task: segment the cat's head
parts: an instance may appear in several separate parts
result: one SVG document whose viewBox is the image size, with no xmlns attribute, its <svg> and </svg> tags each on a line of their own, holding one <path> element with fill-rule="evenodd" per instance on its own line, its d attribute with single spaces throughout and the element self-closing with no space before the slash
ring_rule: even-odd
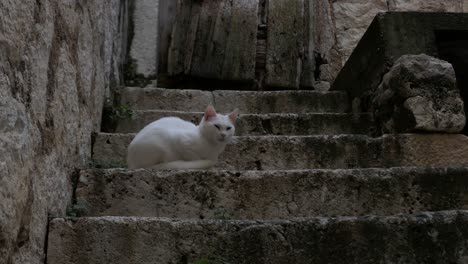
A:
<svg viewBox="0 0 468 264">
<path fill-rule="evenodd" d="M 217 114 L 213 106 L 208 106 L 205 111 L 204 115 L 201 121 L 199 126 L 202 134 L 206 139 L 213 143 L 229 143 L 234 135 L 235 131 L 235 125 L 238 115 L 238 109 L 234 110 L 232 113 L 225 115 Z"/>
</svg>

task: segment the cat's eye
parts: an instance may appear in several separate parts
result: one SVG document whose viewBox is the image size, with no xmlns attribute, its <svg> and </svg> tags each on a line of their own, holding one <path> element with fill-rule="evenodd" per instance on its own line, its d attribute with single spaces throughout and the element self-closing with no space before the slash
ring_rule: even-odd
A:
<svg viewBox="0 0 468 264">
<path fill-rule="evenodd" d="M 226 127 L 226 130 L 229 130 L 233 127 Z"/>
<path fill-rule="evenodd" d="M 220 126 L 215 124 L 214 126 L 219 130 L 220 128 Z"/>
</svg>

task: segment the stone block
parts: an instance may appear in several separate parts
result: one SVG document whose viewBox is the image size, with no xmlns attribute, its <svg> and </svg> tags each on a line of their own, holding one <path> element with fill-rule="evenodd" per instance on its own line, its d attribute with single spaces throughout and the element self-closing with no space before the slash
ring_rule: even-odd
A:
<svg viewBox="0 0 468 264">
<path fill-rule="evenodd" d="M 450 63 L 425 55 L 404 55 L 397 60 L 392 68 L 384 75 L 383 80 L 373 96 L 372 106 L 377 120 L 380 124 L 384 133 L 396 133 L 416 131 L 459 133 L 464 128 L 466 119 L 462 100 L 456 82 L 455 73 Z"/>
</svg>

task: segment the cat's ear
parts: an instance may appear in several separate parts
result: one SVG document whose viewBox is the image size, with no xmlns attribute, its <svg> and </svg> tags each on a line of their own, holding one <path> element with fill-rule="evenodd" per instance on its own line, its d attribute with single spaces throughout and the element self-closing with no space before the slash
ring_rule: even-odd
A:
<svg viewBox="0 0 468 264">
<path fill-rule="evenodd" d="M 240 111 L 236 108 L 235 110 L 228 115 L 229 118 L 232 123 L 235 124 L 238 117 L 238 112 Z"/>
<path fill-rule="evenodd" d="M 208 121 L 216 117 L 217 114 L 213 106 L 210 105 L 206 108 L 204 116 L 205 121 Z"/>
</svg>

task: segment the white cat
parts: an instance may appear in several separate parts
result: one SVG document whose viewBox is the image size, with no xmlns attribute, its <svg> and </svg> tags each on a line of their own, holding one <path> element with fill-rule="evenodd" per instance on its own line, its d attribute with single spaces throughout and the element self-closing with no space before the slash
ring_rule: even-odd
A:
<svg viewBox="0 0 468 264">
<path fill-rule="evenodd" d="M 127 164 L 129 169 L 146 168 L 157 169 L 161 170 L 166 169 L 207 169 L 213 167 L 216 163 L 219 155 L 224 151 L 226 144 L 230 142 L 235 132 L 235 124 L 238 114 L 237 109 L 227 115 L 218 115 L 212 106 L 208 106 L 200 123 L 198 126 L 176 117 L 170 117 L 162 118 L 149 124 L 138 133 L 129 145 L 127 155 Z"/>
</svg>

